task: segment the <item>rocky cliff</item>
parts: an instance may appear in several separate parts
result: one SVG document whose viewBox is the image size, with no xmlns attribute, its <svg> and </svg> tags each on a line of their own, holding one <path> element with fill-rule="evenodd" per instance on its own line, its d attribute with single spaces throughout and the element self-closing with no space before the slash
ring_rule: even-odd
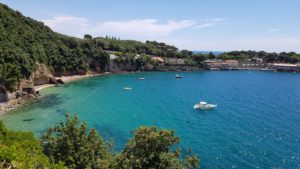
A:
<svg viewBox="0 0 300 169">
<path fill-rule="evenodd" d="M 52 83 L 53 84 L 57 84 L 56 78 L 52 75 L 50 71 L 45 64 L 37 64 L 38 66 L 37 70 L 33 73 L 30 79 L 31 81 L 32 79 L 33 85 L 40 85 Z"/>
</svg>

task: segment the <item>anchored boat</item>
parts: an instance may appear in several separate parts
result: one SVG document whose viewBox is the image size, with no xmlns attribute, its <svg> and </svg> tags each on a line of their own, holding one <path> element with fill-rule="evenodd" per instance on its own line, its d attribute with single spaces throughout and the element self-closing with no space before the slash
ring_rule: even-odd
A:
<svg viewBox="0 0 300 169">
<path fill-rule="evenodd" d="M 218 106 L 214 104 L 209 104 L 205 102 L 201 101 L 200 103 L 194 105 L 194 109 L 198 109 L 205 110 L 212 109 Z"/>
<path fill-rule="evenodd" d="M 183 78 L 183 76 L 177 74 L 176 73 L 175 78 Z"/>
</svg>

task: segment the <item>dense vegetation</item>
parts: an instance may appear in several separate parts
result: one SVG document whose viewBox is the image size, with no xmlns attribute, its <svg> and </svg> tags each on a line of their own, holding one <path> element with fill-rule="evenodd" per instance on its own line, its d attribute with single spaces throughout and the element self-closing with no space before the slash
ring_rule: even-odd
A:
<svg viewBox="0 0 300 169">
<path fill-rule="evenodd" d="M 61 164 L 56 165 L 50 164 L 49 158 L 43 154 L 43 148 L 39 142 L 32 133 L 26 132 L 18 132 L 7 130 L 0 120 L 0 164 L 8 167 L 9 164 L 11 164 L 15 167 L 22 168 L 50 168 L 48 167 L 57 168 L 63 168 Z M 0 168 L 2 167 L 4 166 L 0 166 Z"/>
<path fill-rule="evenodd" d="M 286 53 L 288 52 L 274 53 L 269 53 L 262 51 L 256 52 L 258 51 L 254 51 L 248 50 L 250 51 L 235 51 L 227 52 L 217 55 L 212 54 L 214 53 L 210 53 L 206 55 L 202 54 L 195 54 L 194 57 L 197 57 L 203 59 L 201 60 L 210 59 L 218 59 L 227 60 L 232 59 L 241 60 L 258 58 L 263 59 L 264 62 L 271 63 L 275 62 L 288 63 L 295 63 L 300 62 L 300 54 L 294 53 L 296 52 L 292 52 Z"/>
<path fill-rule="evenodd" d="M 84 49 L 83 44 L 78 41 L 78 39 L 69 37 L 55 33 L 41 22 L 38 22 L 28 17 L 24 17 L 20 12 L 14 11 L 6 6 L 7 5 L 0 4 L 0 67 L 1 79 L 0 83 L 10 90 L 15 89 L 19 81 L 24 78 L 29 78 L 32 73 L 36 68 L 36 63 L 38 62 L 47 64 L 51 70 L 64 73 L 63 72 L 67 71 L 76 73 L 79 70 L 86 70 L 87 67 L 84 56 Z"/>
<path fill-rule="evenodd" d="M 105 143 L 103 140 L 93 128 L 89 132 L 85 123 L 80 123 L 76 115 L 72 118 L 69 118 L 67 114 L 66 122 L 62 123 L 58 126 L 49 129 L 47 133 L 41 136 L 41 141 L 43 145 L 44 149 L 44 153 L 50 158 L 52 162 L 57 163 L 61 161 L 65 163 L 68 168 L 76 168 L 80 169 L 85 168 L 109 168 L 112 162 L 112 154 L 109 148 L 109 144 Z"/>
<path fill-rule="evenodd" d="M 101 136 L 94 129 L 88 130 L 87 125 L 80 122 L 77 116 L 72 117 L 66 116 L 66 121 L 53 128 L 51 128 L 41 136 L 40 142 L 34 137 L 32 133 L 8 131 L 0 121 L 0 161 L 21 168 L 58 168 L 83 169 L 87 168 L 94 169 L 173 169 L 186 169 L 199 168 L 199 159 L 194 155 L 190 154 L 185 157 L 182 156 L 179 149 L 174 146 L 179 143 L 180 139 L 174 133 L 174 131 L 162 130 L 155 127 L 142 127 L 134 131 L 134 136 L 128 142 L 123 151 L 117 153 L 112 151 L 112 144 L 103 140 Z"/>
<path fill-rule="evenodd" d="M 147 168 L 156 169 L 173 169 L 198 168 L 199 161 L 196 156 L 186 156 L 185 160 L 180 160 L 180 151 L 178 148 L 172 151 L 173 146 L 179 143 L 180 140 L 179 137 L 175 136 L 174 131 L 162 130 L 155 127 L 141 127 L 134 132 L 134 138 L 129 140 L 123 151 L 116 156 L 116 168 L 130 168 L 149 169 Z"/>
</svg>

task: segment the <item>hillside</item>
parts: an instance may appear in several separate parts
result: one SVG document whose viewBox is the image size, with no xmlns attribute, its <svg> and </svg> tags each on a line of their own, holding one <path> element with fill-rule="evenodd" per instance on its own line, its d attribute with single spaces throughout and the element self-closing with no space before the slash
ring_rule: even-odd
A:
<svg viewBox="0 0 300 169">
<path fill-rule="evenodd" d="M 17 89 L 19 82 L 23 79 L 28 79 L 37 68 L 38 63 L 46 64 L 52 74 L 59 75 L 69 75 L 73 74 L 84 73 L 89 69 L 94 69 L 96 65 L 100 66 L 100 71 L 104 71 L 105 67 L 108 62 L 109 54 L 103 50 L 112 51 L 117 51 L 121 53 L 135 53 L 165 56 L 176 56 L 178 49 L 175 47 L 167 45 L 163 43 L 153 42 L 148 41 L 145 43 L 129 40 L 118 40 L 115 38 L 93 38 L 89 35 L 86 35 L 84 39 L 75 38 L 57 33 L 52 30 L 41 22 L 36 21 L 28 17 L 23 16 L 19 11 L 12 10 L 7 6 L 0 3 L 0 74 L 0 85 L 4 86 L 8 90 L 13 91 Z"/>
<path fill-rule="evenodd" d="M 63 73 L 68 72 L 76 73 L 80 70 L 86 70 L 88 66 L 85 61 L 86 54 L 82 42 L 78 39 L 66 36 L 53 32 L 49 27 L 45 26 L 42 22 L 38 22 L 28 17 L 23 16 L 20 12 L 12 10 L 5 5 L 0 4 L 0 42 L 1 40 L 0 49 L 1 58 L 0 63 L 0 72 L 1 76 L 0 83 L 10 90 L 14 90 L 17 86 L 19 81 L 24 78 L 29 78 L 32 73 L 37 67 L 37 62 L 46 64 L 51 71 L 59 72 Z"/>
</svg>

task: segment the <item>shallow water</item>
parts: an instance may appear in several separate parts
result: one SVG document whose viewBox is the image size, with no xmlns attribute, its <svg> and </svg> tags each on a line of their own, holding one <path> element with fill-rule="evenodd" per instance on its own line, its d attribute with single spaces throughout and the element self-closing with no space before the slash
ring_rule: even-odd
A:
<svg viewBox="0 0 300 169">
<path fill-rule="evenodd" d="M 117 151 L 121 149 L 131 135 L 129 132 L 142 125 L 153 125 L 168 129 L 174 129 L 181 138 L 180 146 L 184 149 L 192 147 L 194 151 L 201 159 L 201 168 L 270 168 L 274 167 L 289 168 L 300 168 L 300 74 L 247 71 L 240 71 L 218 72 L 205 71 L 201 72 L 182 72 L 184 79 L 175 79 L 175 72 L 158 72 L 112 75 L 101 77 L 95 77 L 70 83 L 57 88 L 49 88 L 42 90 L 43 98 L 40 102 L 25 106 L 9 113 L 1 117 L 7 126 L 12 129 L 33 131 L 37 135 L 64 119 L 64 112 L 77 113 L 80 118 L 88 123 L 89 127 L 94 127 L 107 139 L 114 139 Z M 205 111 L 194 110 L 193 105 L 201 100 L 219 105 L 215 110 Z M 131 87 L 131 91 L 122 90 L 124 86 Z M 138 77 L 145 77 L 145 81 L 137 80 Z"/>
</svg>

